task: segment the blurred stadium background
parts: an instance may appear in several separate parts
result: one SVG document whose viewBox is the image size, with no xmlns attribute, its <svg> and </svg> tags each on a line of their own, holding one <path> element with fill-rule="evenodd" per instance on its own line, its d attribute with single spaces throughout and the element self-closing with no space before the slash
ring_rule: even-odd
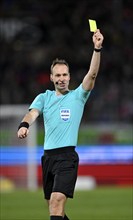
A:
<svg viewBox="0 0 133 220">
<path fill-rule="evenodd" d="M 9 0 L 5 0 L 0 2 L 0 49 L 1 53 L 0 58 L 0 97 L 1 101 L 0 120 L 0 151 L 1 157 L 0 166 L 0 188 L 2 193 L 14 189 L 24 189 L 37 190 L 41 185 L 41 171 L 40 158 L 43 153 L 43 125 L 41 116 L 31 129 L 30 136 L 25 140 L 18 140 L 16 134 L 19 123 L 27 111 L 29 105 L 38 93 L 43 92 L 47 89 L 54 89 L 49 79 L 51 61 L 57 57 L 66 59 L 70 65 L 71 79 L 70 88 L 73 89 L 81 83 L 82 79 L 88 70 L 93 49 L 92 39 L 92 35 L 89 30 L 88 19 L 96 19 L 98 28 L 103 32 L 105 38 L 102 52 L 102 56 L 100 69 L 96 84 L 86 105 L 84 115 L 80 129 L 77 150 L 80 157 L 80 162 L 77 189 L 86 189 L 97 188 L 103 186 L 131 187 L 133 183 L 133 119 L 133 92 L 132 88 L 133 80 L 133 43 L 132 39 L 133 27 L 133 13 L 130 0 L 104 0 L 99 3 L 94 0 L 71 1 L 67 0 L 45 1 L 29 0 L 25 1 Z M 2 220 L 11 219 L 16 219 L 5 216 Z M 131 219 L 127 217 L 120 220 L 126 220 Z"/>
</svg>

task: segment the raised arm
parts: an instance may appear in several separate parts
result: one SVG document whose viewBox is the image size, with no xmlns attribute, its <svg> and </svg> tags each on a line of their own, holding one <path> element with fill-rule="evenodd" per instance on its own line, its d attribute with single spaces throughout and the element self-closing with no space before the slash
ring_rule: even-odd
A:
<svg viewBox="0 0 133 220">
<path fill-rule="evenodd" d="M 101 51 L 103 40 L 104 39 L 102 34 L 101 34 L 99 29 L 97 29 L 97 31 L 93 34 L 93 38 L 94 50 L 91 61 L 89 70 L 87 74 L 85 76 L 82 83 L 83 88 L 87 91 L 89 91 L 93 89 L 94 87 L 95 82 L 99 69 L 100 63 Z"/>
<path fill-rule="evenodd" d="M 22 139 L 26 137 L 27 137 L 27 136 L 29 132 L 29 127 L 36 119 L 39 115 L 39 111 L 37 109 L 33 109 L 27 113 L 24 117 L 21 123 L 20 124 L 19 128 L 18 129 L 18 133 L 17 131 L 18 138 Z"/>
</svg>

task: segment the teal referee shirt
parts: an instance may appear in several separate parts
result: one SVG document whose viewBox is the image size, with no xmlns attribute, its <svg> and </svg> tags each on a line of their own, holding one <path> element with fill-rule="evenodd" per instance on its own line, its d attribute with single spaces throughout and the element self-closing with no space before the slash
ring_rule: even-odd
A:
<svg viewBox="0 0 133 220">
<path fill-rule="evenodd" d="M 77 144 L 79 127 L 81 120 L 83 114 L 84 106 L 90 94 L 90 90 L 89 92 L 84 90 L 81 83 L 79 87 L 74 90 L 70 90 L 67 94 L 63 95 L 59 95 L 57 96 L 55 91 L 46 90 L 46 92 L 44 93 L 39 94 L 34 100 L 30 106 L 29 109 L 34 109 L 32 108 L 39 110 L 40 114 L 43 114 L 44 124 L 45 130 L 45 134 L 44 149 L 47 150 L 63 147 L 70 146 L 76 146 Z"/>
</svg>

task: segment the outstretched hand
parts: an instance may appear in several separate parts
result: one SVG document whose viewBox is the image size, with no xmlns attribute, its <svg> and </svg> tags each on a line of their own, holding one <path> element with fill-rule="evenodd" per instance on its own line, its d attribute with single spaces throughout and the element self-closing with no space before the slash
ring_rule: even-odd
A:
<svg viewBox="0 0 133 220">
<path fill-rule="evenodd" d="M 94 32 L 93 37 L 94 48 L 97 48 L 98 49 L 102 47 L 102 45 L 104 38 L 99 29 L 98 29 Z"/>
</svg>

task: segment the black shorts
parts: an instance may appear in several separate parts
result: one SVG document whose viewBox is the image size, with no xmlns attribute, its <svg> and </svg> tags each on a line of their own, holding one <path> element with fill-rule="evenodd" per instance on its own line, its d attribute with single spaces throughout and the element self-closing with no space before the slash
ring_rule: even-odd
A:
<svg viewBox="0 0 133 220">
<path fill-rule="evenodd" d="M 43 187 L 45 199 L 49 200 L 52 192 L 60 192 L 66 195 L 66 197 L 73 198 L 74 190 L 77 177 L 79 158 L 77 152 L 75 151 L 75 147 L 64 147 L 62 148 L 50 150 L 45 151 L 45 152 L 41 159 L 42 165 Z"/>
</svg>

